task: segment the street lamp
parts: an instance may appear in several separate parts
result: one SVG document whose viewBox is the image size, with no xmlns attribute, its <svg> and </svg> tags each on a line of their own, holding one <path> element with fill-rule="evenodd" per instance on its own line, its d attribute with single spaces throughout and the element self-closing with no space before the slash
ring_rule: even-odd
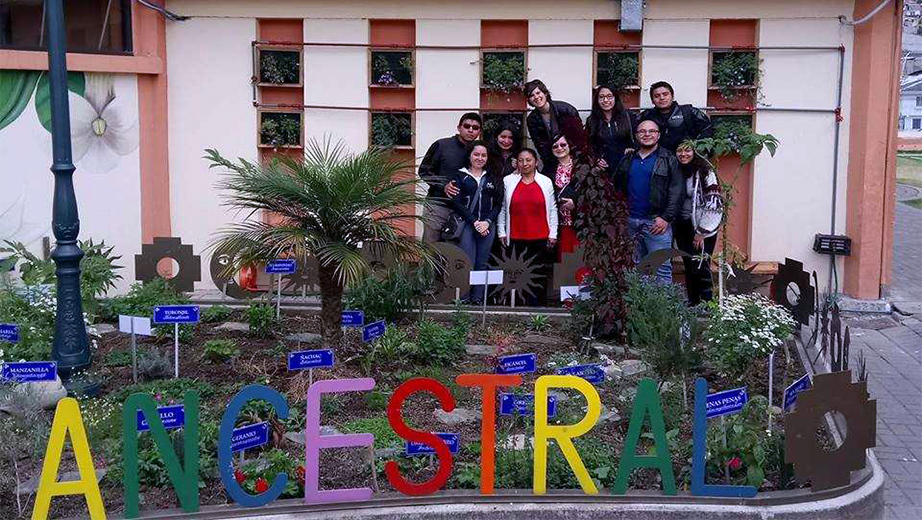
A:
<svg viewBox="0 0 922 520">
<path fill-rule="evenodd" d="M 56 244 L 51 256 L 56 265 L 56 287 L 57 291 L 56 324 L 52 350 L 52 355 L 62 379 L 70 394 L 95 394 L 98 390 L 98 384 L 89 383 L 81 378 L 71 379 L 74 374 L 91 366 L 89 344 L 83 314 L 80 284 L 80 261 L 84 254 L 77 242 L 79 227 L 78 209 L 73 184 L 74 167 L 72 156 L 66 65 L 66 35 L 62 0 L 45 0 L 46 31 L 48 38 L 49 78 L 53 157 L 51 172 L 55 175 L 52 226 Z"/>
</svg>

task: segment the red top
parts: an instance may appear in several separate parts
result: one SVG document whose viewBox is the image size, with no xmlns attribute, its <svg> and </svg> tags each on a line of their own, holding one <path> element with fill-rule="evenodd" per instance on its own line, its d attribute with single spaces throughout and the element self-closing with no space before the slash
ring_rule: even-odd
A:
<svg viewBox="0 0 922 520">
<path fill-rule="evenodd" d="M 530 185 L 520 181 L 514 190 L 511 198 L 509 211 L 510 223 L 510 238 L 516 240 L 540 240 L 549 238 L 549 229 L 547 221 L 545 198 L 541 188 L 535 180 Z"/>
</svg>

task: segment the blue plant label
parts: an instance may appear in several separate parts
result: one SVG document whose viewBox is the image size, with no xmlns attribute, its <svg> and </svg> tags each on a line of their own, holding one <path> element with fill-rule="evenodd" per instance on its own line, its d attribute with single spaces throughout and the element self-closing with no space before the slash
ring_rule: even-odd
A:
<svg viewBox="0 0 922 520">
<path fill-rule="evenodd" d="M 804 375 L 785 389 L 783 401 L 783 410 L 788 411 L 796 403 L 799 393 L 812 387 L 809 375 Z"/>
<path fill-rule="evenodd" d="M 736 389 L 728 390 L 707 395 L 706 402 L 706 417 L 710 418 L 737 413 L 741 410 L 748 401 L 748 395 L 746 386 Z"/>
<path fill-rule="evenodd" d="M 268 262 L 266 266 L 266 274 L 291 274 L 296 272 L 297 267 L 297 263 L 295 259 L 275 259 Z"/>
<path fill-rule="evenodd" d="M 165 305 L 154 307 L 154 323 L 160 324 L 185 323 L 195 323 L 199 322 L 199 306 L 195 305 Z"/>
<path fill-rule="evenodd" d="M 502 393 L 500 396 L 500 415 L 511 415 L 530 416 L 534 414 L 534 394 L 524 394 L 520 395 L 508 393 Z M 548 417 L 554 417 L 556 414 L 556 397 L 552 396 L 548 396 Z"/>
<path fill-rule="evenodd" d="M 158 414 L 165 429 L 175 429 L 183 427 L 185 418 L 184 409 L 184 405 L 172 405 L 157 408 Z M 150 430 L 150 426 L 147 420 L 144 418 L 143 411 L 138 410 L 136 418 L 137 422 L 137 431 L 146 431 Z"/>
<path fill-rule="evenodd" d="M 50 362 L 18 362 L 6 363 L 2 365 L 2 379 L 15 382 L 55 381 L 57 377 L 56 363 L 52 361 Z"/>
<path fill-rule="evenodd" d="M 343 310 L 341 316 L 342 326 L 349 327 L 359 327 L 364 325 L 364 311 L 348 310 Z"/>
<path fill-rule="evenodd" d="M 19 326 L 15 324 L 0 324 L 0 341 L 12 343 L 17 343 L 20 341 L 20 337 Z"/>
<path fill-rule="evenodd" d="M 521 354 L 505 356 L 500 358 L 496 370 L 496 374 L 509 374 L 532 373 L 536 371 L 536 356 L 533 352 L 528 354 Z"/>
<path fill-rule="evenodd" d="M 435 453 L 435 449 L 429 445 L 413 441 L 407 441 L 405 445 L 405 451 L 407 456 L 434 454 Z M 458 435 L 453 433 L 434 433 L 439 437 L 448 445 L 449 449 L 452 454 L 458 453 L 460 445 L 459 442 Z"/>
<path fill-rule="evenodd" d="M 299 370 L 326 367 L 333 367 L 335 360 L 333 351 L 329 349 L 312 350 L 293 352 L 288 354 L 288 370 Z"/>
<path fill-rule="evenodd" d="M 385 334 L 386 324 L 384 320 L 380 320 L 364 326 L 362 332 L 363 341 L 367 343 Z"/>
<path fill-rule="evenodd" d="M 605 373 L 599 364 L 586 364 L 584 365 L 570 366 L 557 369 L 556 373 L 559 375 L 573 375 L 584 379 L 592 384 L 600 384 L 604 382 L 605 378 Z"/>
<path fill-rule="evenodd" d="M 263 445 L 268 444 L 269 440 L 269 431 L 267 422 L 263 422 L 251 425 L 232 430 L 231 445 L 231 452 L 237 452 Z"/>
</svg>

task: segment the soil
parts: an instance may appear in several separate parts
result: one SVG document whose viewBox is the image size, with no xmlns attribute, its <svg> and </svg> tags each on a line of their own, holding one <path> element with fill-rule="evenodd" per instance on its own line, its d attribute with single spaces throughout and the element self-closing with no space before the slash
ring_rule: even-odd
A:
<svg viewBox="0 0 922 520">
<path fill-rule="evenodd" d="M 409 363 L 373 366 L 369 375 L 363 372 L 359 357 L 367 350 L 357 329 L 346 329 L 346 342 L 335 352 L 337 363 L 333 368 L 314 370 L 313 379 L 375 377 L 376 391 L 385 393 L 385 400 L 376 402 L 363 393 L 341 394 L 322 406 L 322 423 L 346 432 L 346 424 L 359 418 L 386 418 L 383 406 L 393 389 L 410 377 L 420 376 L 437 378 L 450 388 L 458 406 L 480 411 L 481 393 L 454 384 L 454 376 L 463 373 L 493 373 L 498 355 L 532 352 L 537 355 L 538 372 L 523 375 L 522 393 L 532 393 L 536 377 L 555 373 L 549 362 L 600 362 L 598 355 L 579 355 L 564 320 L 547 322 L 548 330 L 537 333 L 528 330 L 530 320 L 512 317 L 489 317 L 486 329 L 480 327 L 478 314 L 468 334 L 467 343 L 497 345 L 494 355 L 467 355 L 448 366 L 427 366 Z M 318 316 L 306 313 L 287 313 L 272 338 L 258 339 L 245 332 L 216 330 L 217 323 L 196 325 L 192 342 L 180 346 L 180 376 L 208 384 L 214 394 L 202 400 L 203 415 L 219 419 L 231 397 L 246 384 L 262 383 L 286 395 L 290 407 L 304 409 L 308 384 L 306 372 L 288 372 L 285 359 L 288 351 L 320 348 L 320 344 L 299 344 L 285 341 L 284 336 L 300 332 L 319 332 Z M 378 453 L 373 464 L 368 448 L 321 450 L 321 489 L 370 486 L 380 493 L 393 491 L 383 472 L 383 461 L 398 459 L 403 476 L 418 483 L 433 475 L 437 466 L 427 457 L 406 458 L 399 455 Z M 459 487 L 458 468 L 479 466 L 480 421 L 450 426 L 439 422 L 432 413 L 439 406 L 433 396 L 417 394 L 410 397 L 402 408 L 405 422 L 415 428 L 428 431 L 450 431 L 458 434 L 462 448 L 454 460 L 453 476 L 446 487 Z M 602 443 L 609 454 L 614 474 L 627 431 L 638 375 L 597 385 L 602 404 L 609 410 L 616 410 L 621 419 L 598 424 L 585 438 Z M 100 337 L 94 356 L 94 374 L 105 382 L 103 396 L 132 385 L 131 366 L 111 366 L 106 363 L 108 353 L 129 350 L 129 336 L 115 332 Z M 662 392 L 667 431 L 676 428 L 683 443 L 691 440 L 691 414 L 682 404 L 682 382 L 672 382 L 670 392 Z M 780 405 L 785 387 L 804 373 L 799 362 L 780 351 L 775 355 L 772 403 Z M 216 338 L 235 340 L 240 353 L 227 363 L 209 364 L 202 359 L 203 343 Z M 141 510 L 179 507 L 173 488 L 142 487 Z M 86 516 L 83 497 L 61 497 L 53 499 L 50 519 Z M 558 403 L 558 418 L 564 424 L 581 419 L 586 401 L 576 392 L 569 392 L 567 401 Z M 122 484 L 105 478 L 100 486 L 108 514 L 115 515 L 123 510 Z M 768 392 L 765 364 L 751 366 L 744 379 L 751 396 Z M 200 504 L 222 504 L 228 501 L 219 478 L 200 484 Z M 532 434 L 531 420 L 498 417 L 498 441 L 508 434 Z M 640 469 L 631 477 L 631 489 L 661 489 L 658 472 Z M 277 447 L 289 453 L 298 464 L 303 464 L 304 448 L 277 435 L 266 449 Z M 157 349 L 172 356 L 173 342 L 171 338 L 138 338 L 138 348 Z M 708 380 L 710 391 L 729 389 L 738 386 L 722 380 L 715 372 L 705 370 L 701 375 Z M 680 488 L 687 481 L 688 461 L 673 454 L 674 471 Z M 39 474 L 39 461 L 23 461 L 20 481 Z M 16 506 L 7 502 L 5 495 L 0 508 L 1 518 L 17 518 Z M 113 463 L 99 446 L 92 447 L 98 468 Z M 693 405 L 694 376 L 685 381 L 689 409 Z M 61 472 L 76 469 L 68 449 L 61 466 Z M 530 446 L 519 453 L 530 477 Z M 784 486 L 770 475 L 763 489 L 778 489 Z M 630 352 L 610 357 L 613 362 L 640 357 Z M 226 321 L 247 321 L 239 310 Z M 246 451 L 248 459 L 258 458 L 261 448 Z M 526 342 L 529 334 L 539 334 L 543 342 Z M 32 497 L 25 497 L 25 515 L 30 515 Z M 414 322 L 401 324 L 414 337 Z M 641 452 L 653 444 L 648 439 L 642 439 Z M 552 457 L 560 457 L 558 448 L 552 447 L 548 450 Z"/>
</svg>

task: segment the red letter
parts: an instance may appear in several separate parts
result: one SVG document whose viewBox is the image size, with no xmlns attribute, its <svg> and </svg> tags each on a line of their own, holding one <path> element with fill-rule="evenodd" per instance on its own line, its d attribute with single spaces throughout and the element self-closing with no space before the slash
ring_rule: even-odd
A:
<svg viewBox="0 0 922 520">
<path fill-rule="evenodd" d="M 523 380 L 520 375 L 470 374 L 463 374 L 456 377 L 456 382 L 462 386 L 478 386 L 482 387 L 481 468 L 481 494 L 489 495 L 494 493 L 494 481 L 495 465 L 494 461 L 495 441 L 496 388 L 500 387 L 519 386 Z"/>
<path fill-rule="evenodd" d="M 428 378 L 411 378 L 396 388 L 388 404 L 387 411 L 388 420 L 395 433 L 406 440 L 420 442 L 434 448 L 436 456 L 439 460 L 439 467 L 435 476 L 427 482 L 416 484 L 407 481 L 400 475 L 397 463 L 393 461 L 388 461 L 385 466 L 385 473 L 391 485 L 400 492 L 406 495 L 426 495 L 434 493 L 446 483 L 451 473 L 452 455 L 448 447 L 444 441 L 433 433 L 420 431 L 409 428 L 402 419 L 401 411 L 404 400 L 414 393 L 421 392 L 429 392 L 436 396 L 445 412 L 452 412 L 455 407 L 455 402 L 448 388 L 434 379 Z"/>
</svg>

